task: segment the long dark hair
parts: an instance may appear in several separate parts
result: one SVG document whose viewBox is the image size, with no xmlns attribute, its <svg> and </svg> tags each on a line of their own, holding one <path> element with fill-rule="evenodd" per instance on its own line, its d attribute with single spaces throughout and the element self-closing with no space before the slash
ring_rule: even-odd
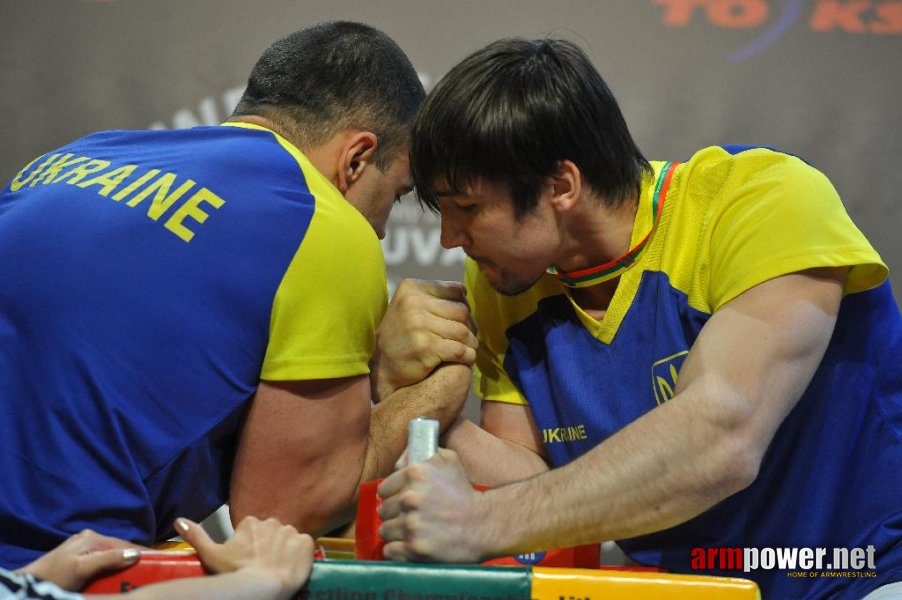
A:
<svg viewBox="0 0 902 600">
<path fill-rule="evenodd" d="M 519 217 L 535 208 L 544 182 L 557 171 L 560 161 L 569 160 L 575 163 L 592 189 L 610 203 L 620 203 L 638 190 L 644 172 L 652 169 L 634 142 L 617 103 L 605 82 L 580 48 L 571 42 L 552 39 L 530 40 L 515 38 L 499 40 L 476 52 L 451 69 L 428 96 L 414 124 L 411 151 L 412 173 L 421 203 L 437 211 L 436 183 L 457 194 L 479 179 L 505 186 L 511 193 Z"/>
</svg>

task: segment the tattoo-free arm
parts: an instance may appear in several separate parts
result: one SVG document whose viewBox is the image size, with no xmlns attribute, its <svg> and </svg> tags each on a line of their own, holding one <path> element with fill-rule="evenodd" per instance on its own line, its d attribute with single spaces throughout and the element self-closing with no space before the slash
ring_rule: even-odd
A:
<svg viewBox="0 0 902 600">
<path fill-rule="evenodd" d="M 454 450 L 458 455 L 471 483 L 495 487 L 530 477 L 547 470 L 544 447 L 529 406 L 483 401 L 481 427 L 462 417 L 458 418 L 448 430 L 442 440 L 442 446 Z"/>
<path fill-rule="evenodd" d="M 753 482 L 774 433 L 803 393 L 821 360 L 833 332 L 846 271 L 842 269 L 821 269 L 783 276 L 757 285 L 722 307 L 709 319 L 682 367 L 675 396 L 664 405 L 646 414 L 570 465 L 537 478 L 498 490 L 486 518 L 500 524 L 498 554 L 517 548 L 571 545 L 605 539 L 619 539 L 661 530 L 690 519 Z M 536 499 L 522 511 L 510 510 L 514 497 Z"/>
<path fill-rule="evenodd" d="M 764 454 L 779 425 L 803 393 L 822 358 L 833 331 L 842 293 L 846 269 L 820 269 L 778 277 L 752 288 L 721 307 L 707 322 L 683 365 L 674 398 L 635 421 L 567 466 L 480 494 L 459 485 L 457 458 L 451 453 L 395 473 L 381 486 L 383 535 L 392 540 L 384 549 L 390 559 L 425 558 L 444 560 L 473 560 L 540 548 L 552 548 L 635 536 L 668 528 L 692 518 L 754 481 Z M 451 540 L 448 536 L 457 526 L 468 532 Z"/>
<path fill-rule="evenodd" d="M 458 364 L 439 365 L 424 381 L 396 390 L 371 409 L 369 377 L 362 376 L 343 379 L 276 383 L 261 382 L 244 425 L 236 456 L 231 488 L 230 513 L 234 524 L 246 516 L 273 517 L 317 536 L 348 521 L 353 516 L 359 483 L 389 474 L 405 447 L 408 420 L 420 416 L 437 418 L 444 429 L 456 417 L 465 401 L 470 379 L 470 367 Z"/>
</svg>

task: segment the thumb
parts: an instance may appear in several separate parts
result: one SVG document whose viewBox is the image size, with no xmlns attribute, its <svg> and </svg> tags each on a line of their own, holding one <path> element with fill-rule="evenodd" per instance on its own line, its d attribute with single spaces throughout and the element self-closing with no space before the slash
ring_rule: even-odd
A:
<svg viewBox="0 0 902 600">
<path fill-rule="evenodd" d="M 141 556 L 141 551 L 136 548 L 114 548 L 110 550 L 102 550 L 85 554 L 83 561 L 85 567 L 93 573 L 123 569 L 136 563 Z"/>
<path fill-rule="evenodd" d="M 394 470 L 398 470 L 402 469 L 407 466 L 407 450 L 405 449 L 397 460 L 394 465 Z"/>
<path fill-rule="evenodd" d="M 107 572 L 121 570 L 134 564 L 140 559 L 140 551 L 135 548 L 118 548 L 91 552 L 82 555 L 78 569 L 80 578 L 77 588 L 81 588 L 85 581 Z"/>
<path fill-rule="evenodd" d="M 195 548 L 201 559 L 217 545 L 200 525 L 184 517 L 181 517 L 175 520 L 175 528 L 185 541 Z"/>
</svg>

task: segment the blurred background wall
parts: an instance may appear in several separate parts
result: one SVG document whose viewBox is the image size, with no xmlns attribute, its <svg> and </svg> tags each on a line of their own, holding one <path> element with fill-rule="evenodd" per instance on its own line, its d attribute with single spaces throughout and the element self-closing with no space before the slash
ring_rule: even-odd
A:
<svg viewBox="0 0 902 600">
<path fill-rule="evenodd" d="M 645 155 L 651 159 L 683 159 L 706 144 L 735 143 L 775 146 L 804 157 L 832 178 L 852 216 L 890 265 L 897 292 L 902 283 L 895 269 L 902 269 L 902 163 L 902 0 L 93 0 L 0 0 L 0 111 L 0 178 L 6 181 L 36 156 L 91 131 L 116 128 L 170 128 L 219 123 L 230 113 L 260 52 L 279 36 L 323 20 L 346 19 L 367 22 L 387 32 L 409 54 L 428 90 L 454 63 L 482 45 L 504 36 L 563 37 L 581 45 L 610 84 Z M 463 255 L 440 249 L 438 221 L 409 198 L 396 209 L 383 245 L 392 287 L 403 277 L 461 279 Z"/>
</svg>

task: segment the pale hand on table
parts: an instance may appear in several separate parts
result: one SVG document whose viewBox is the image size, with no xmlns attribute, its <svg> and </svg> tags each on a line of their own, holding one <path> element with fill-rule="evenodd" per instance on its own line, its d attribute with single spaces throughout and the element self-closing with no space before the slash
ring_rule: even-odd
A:
<svg viewBox="0 0 902 600">
<path fill-rule="evenodd" d="M 214 573 L 220 573 L 237 571 L 252 572 L 261 576 L 276 580 L 288 596 L 294 593 L 306 582 L 312 567 L 314 543 L 310 535 L 299 533 L 292 525 L 284 525 L 272 517 L 263 521 L 253 517 L 246 517 L 240 522 L 233 535 L 223 544 L 215 543 L 202 527 L 187 519 L 181 518 L 176 521 L 177 529 L 184 539 L 196 549 L 199 557 L 207 569 Z"/>
<path fill-rule="evenodd" d="M 86 528 L 79 533 L 71 536 L 58 546 L 18 571 L 24 573 L 30 573 L 39 579 L 52 582 L 65 589 L 76 591 L 81 589 L 87 581 L 101 574 L 122 569 L 135 563 L 140 556 L 139 549 L 147 549 L 120 539 L 102 535 Z"/>
</svg>

